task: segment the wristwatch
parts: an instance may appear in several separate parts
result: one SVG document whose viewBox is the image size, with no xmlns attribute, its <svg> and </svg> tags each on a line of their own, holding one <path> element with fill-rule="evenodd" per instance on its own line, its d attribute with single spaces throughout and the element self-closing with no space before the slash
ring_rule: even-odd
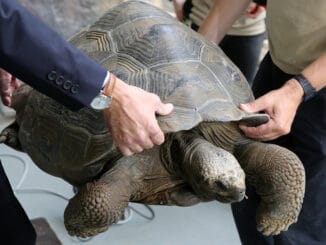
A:
<svg viewBox="0 0 326 245">
<path fill-rule="evenodd" d="M 111 73 L 109 81 L 100 92 L 92 101 L 90 105 L 91 108 L 95 110 L 103 110 L 107 108 L 109 108 L 110 105 L 112 100 L 112 94 L 116 80 L 116 79 L 115 75 Z"/>
<path fill-rule="evenodd" d="M 299 74 L 294 76 L 294 79 L 297 80 L 303 89 L 304 93 L 303 101 L 307 101 L 312 98 L 316 95 L 316 91 L 312 86 L 306 77 L 301 74 Z"/>
</svg>

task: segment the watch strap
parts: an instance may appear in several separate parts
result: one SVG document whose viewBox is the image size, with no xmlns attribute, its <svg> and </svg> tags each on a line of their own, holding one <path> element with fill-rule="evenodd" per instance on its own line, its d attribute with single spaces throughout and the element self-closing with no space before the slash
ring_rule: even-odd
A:
<svg viewBox="0 0 326 245">
<path fill-rule="evenodd" d="M 117 79 L 115 75 L 111 73 L 110 74 L 108 85 L 107 83 L 106 86 L 102 89 L 102 93 L 107 96 L 112 97 L 113 91 L 115 86 L 116 80 Z"/>
<path fill-rule="evenodd" d="M 316 91 L 312 86 L 310 82 L 308 81 L 306 77 L 301 74 L 299 74 L 294 76 L 294 79 L 297 80 L 303 89 L 304 93 L 303 101 L 307 101 L 315 96 L 317 92 Z"/>
</svg>

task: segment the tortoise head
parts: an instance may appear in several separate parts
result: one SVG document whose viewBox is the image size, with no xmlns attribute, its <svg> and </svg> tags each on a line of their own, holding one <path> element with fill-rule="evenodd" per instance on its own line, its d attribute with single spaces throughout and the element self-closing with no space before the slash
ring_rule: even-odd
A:
<svg viewBox="0 0 326 245">
<path fill-rule="evenodd" d="M 168 146 L 169 151 L 165 151 L 164 154 L 173 164 L 168 165 L 174 167 L 174 171 L 178 173 L 192 188 L 197 196 L 203 201 L 217 200 L 221 202 L 228 203 L 240 201 L 244 198 L 245 192 L 245 173 L 236 159 L 231 153 L 209 142 L 198 135 L 184 131 L 168 136 L 166 146 Z"/>
<path fill-rule="evenodd" d="M 210 200 L 214 199 L 224 203 L 229 203 L 241 201 L 245 195 L 245 173 L 234 156 L 229 152 L 210 143 L 204 140 L 199 140 L 195 150 L 191 151 L 189 154 L 189 158 L 192 165 L 197 167 L 193 175 L 192 186 L 198 196 L 199 196 L 204 200 Z"/>
</svg>

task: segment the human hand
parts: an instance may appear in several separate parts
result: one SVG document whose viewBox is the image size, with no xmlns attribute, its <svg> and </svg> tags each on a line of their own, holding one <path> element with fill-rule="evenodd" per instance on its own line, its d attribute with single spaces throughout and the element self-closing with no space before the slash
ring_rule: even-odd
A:
<svg viewBox="0 0 326 245">
<path fill-rule="evenodd" d="M 16 78 L 6 71 L 4 69 L 0 68 L 0 94 L 3 104 L 7 106 L 10 106 L 12 101 L 11 100 L 12 94 L 14 90 L 18 88 L 21 84 L 21 81 Z"/>
<path fill-rule="evenodd" d="M 290 79 L 280 89 L 274 90 L 268 93 L 252 102 L 245 104 L 240 105 L 240 109 L 252 113 L 256 113 L 262 111 L 266 113 L 270 116 L 270 120 L 265 124 L 261 125 L 257 127 L 250 127 L 243 125 L 239 125 L 240 128 L 244 133 L 247 137 L 253 138 L 259 140 L 266 141 L 275 139 L 290 132 L 293 121 L 298 107 L 302 100 L 303 96 L 303 90 L 299 83 L 295 79 Z"/>
<path fill-rule="evenodd" d="M 260 14 L 265 11 L 265 7 L 261 5 L 257 4 L 253 2 L 251 2 L 246 10 L 246 12 L 245 12 L 247 16 L 253 19 L 254 19 Z"/>
<path fill-rule="evenodd" d="M 183 13 L 183 8 L 186 0 L 173 0 L 174 9 L 176 14 L 176 16 L 179 21 L 183 21 L 184 16 Z"/>
<path fill-rule="evenodd" d="M 172 112 L 173 108 L 173 104 L 163 104 L 158 96 L 152 93 L 150 93 L 140 88 L 126 84 L 120 79 L 116 78 L 116 82 L 112 94 L 113 98 L 109 108 L 104 111 L 104 115 L 109 129 L 110 129 L 115 144 L 119 149 L 123 155 L 131 155 L 143 151 L 143 149 L 147 149 L 151 148 L 155 145 L 161 145 L 164 141 L 164 135 L 159 126 L 156 118 L 156 114 L 161 115 L 166 115 Z"/>
</svg>

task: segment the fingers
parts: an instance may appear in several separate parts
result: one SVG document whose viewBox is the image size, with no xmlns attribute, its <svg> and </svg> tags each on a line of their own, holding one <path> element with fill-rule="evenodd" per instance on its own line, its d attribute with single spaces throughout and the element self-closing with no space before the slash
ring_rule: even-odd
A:
<svg viewBox="0 0 326 245">
<path fill-rule="evenodd" d="M 118 128 L 112 131 L 113 136 L 116 147 L 120 150 L 123 155 L 128 156 L 133 154 L 142 152 L 145 149 L 149 149 L 156 145 L 161 145 L 165 140 L 164 134 L 160 128 L 157 121 L 155 117 L 153 117 L 152 124 L 146 128 L 139 128 L 135 131 L 127 133 L 125 132 L 121 132 Z"/>
<path fill-rule="evenodd" d="M 240 104 L 240 109 L 249 113 L 256 113 L 261 111 L 265 111 L 266 107 L 266 105 L 270 105 L 269 104 L 265 96 L 259 98 L 254 101 L 244 104 Z"/>
<path fill-rule="evenodd" d="M 2 69 L 0 69 L 0 84 L 1 92 L 6 91 L 10 88 L 11 79 L 11 75 Z"/>
<path fill-rule="evenodd" d="M 164 134 L 157 123 L 156 115 L 168 115 L 173 109 L 173 105 L 169 103 L 165 104 L 163 103 L 158 95 L 146 91 L 140 88 L 126 84 L 121 80 L 117 80 L 113 96 L 115 96 L 108 110 L 104 111 L 104 115 L 109 129 L 111 130 L 114 142 L 117 148 L 119 148 L 123 155 L 130 155 L 134 153 L 138 153 L 146 149 L 152 148 L 155 145 L 161 145 L 164 141 Z"/>
<path fill-rule="evenodd" d="M 114 137 L 114 141 L 116 146 L 121 152 L 124 155 L 128 156 L 133 154 L 142 152 L 145 149 L 149 149 L 156 145 L 162 144 L 164 141 L 164 135 L 160 128 L 158 132 L 153 132 L 150 136 L 147 132 L 143 131 L 139 131 L 131 135 L 131 134 L 126 135 L 119 137 Z"/>
<path fill-rule="evenodd" d="M 8 90 L 1 90 L 1 98 L 4 105 L 9 106 L 11 105 L 12 97 L 12 90 L 10 89 L 6 89 Z"/>
<path fill-rule="evenodd" d="M 243 125 L 239 125 L 239 127 L 247 137 L 262 141 L 268 141 L 273 140 L 281 136 L 289 133 L 290 132 L 290 128 L 286 126 L 282 127 L 272 119 L 268 123 L 261 125 L 257 127 L 250 127 Z"/>
<path fill-rule="evenodd" d="M 12 96 L 11 95 L 7 95 L 1 94 L 2 102 L 5 106 L 10 106 L 12 101 L 11 98 Z"/>
<path fill-rule="evenodd" d="M 258 140 L 265 141 L 274 139 L 273 137 L 269 132 L 268 126 L 264 125 L 263 125 L 256 127 L 250 127 L 243 125 L 239 125 L 239 127 L 247 137 L 252 138 Z"/>
<path fill-rule="evenodd" d="M 183 8 L 185 1 L 186 0 L 174 0 L 173 3 L 177 19 L 180 21 L 184 20 L 183 19 Z"/>
<path fill-rule="evenodd" d="M 157 109 L 156 112 L 159 115 L 163 115 L 161 116 L 167 115 L 171 113 L 173 109 L 173 105 L 171 103 L 163 104 L 161 101 L 160 104 Z"/>
<path fill-rule="evenodd" d="M 10 86 L 13 91 L 19 88 L 22 84 L 22 82 L 18 79 L 16 77 L 12 77 L 12 78 Z"/>
<path fill-rule="evenodd" d="M 11 105 L 11 99 L 13 91 L 18 88 L 21 84 L 21 82 L 9 73 L 6 71 L 0 68 L 0 94 L 4 105 L 9 106 Z"/>
<path fill-rule="evenodd" d="M 146 120 L 148 125 L 147 128 L 142 128 L 144 129 L 139 128 L 136 133 L 134 132 L 125 138 L 120 140 L 115 140 L 115 142 L 119 142 L 117 146 L 124 155 L 130 155 L 141 152 L 145 149 L 149 149 L 156 145 L 161 145 L 165 139 L 164 134 L 160 128 L 156 119 L 155 114 L 154 114 Z M 172 112 L 174 106 L 170 103 L 164 104 L 159 100 L 159 104 L 155 112 L 160 115 L 167 115 Z"/>
</svg>

